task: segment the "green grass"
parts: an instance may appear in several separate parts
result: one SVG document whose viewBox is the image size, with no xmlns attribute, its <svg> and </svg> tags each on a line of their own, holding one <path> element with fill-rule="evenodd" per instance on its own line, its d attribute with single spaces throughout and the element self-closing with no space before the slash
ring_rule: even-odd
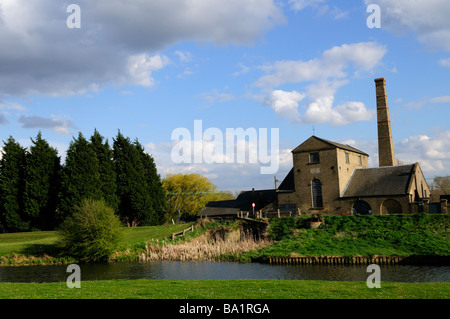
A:
<svg viewBox="0 0 450 319">
<path fill-rule="evenodd" d="M 409 215 L 341 216 L 323 216 L 324 222 L 319 229 L 310 229 L 306 227 L 306 217 L 271 219 L 269 231 L 271 238 L 275 240 L 274 244 L 262 249 L 236 256 L 236 260 L 247 261 L 254 259 L 263 260 L 269 257 L 283 257 L 291 255 L 312 256 L 341 256 L 345 257 L 357 255 L 367 256 L 378 255 L 390 256 L 395 255 L 406 257 L 415 255 L 438 256 L 450 256 L 450 215 L 420 214 Z M 0 234 L 0 257 L 4 256 L 11 261 L 11 254 L 30 256 L 41 256 L 45 253 L 51 256 L 57 255 L 58 248 L 56 244 L 58 238 L 56 232 L 30 232 L 28 233 Z M 149 226 L 130 228 L 124 228 L 122 238 L 119 244 L 119 252 L 112 258 L 117 261 L 136 260 L 145 247 L 146 242 L 158 239 L 169 238 L 172 233 L 188 228 L 192 224 L 176 224 L 178 225 Z M 204 232 L 210 227 L 221 227 L 217 222 L 209 224 L 202 228 L 197 227 L 193 233 L 189 233 L 183 238 L 179 238 L 174 241 L 179 242 L 199 235 Z M 0 263 L 5 264 L 5 259 L 0 259 Z"/>
<path fill-rule="evenodd" d="M 192 223 L 187 224 L 172 224 L 161 226 L 144 226 L 140 227 L 124 228 L 123 235 L 119 244 L 119 249 L 125 249 L 128 247 L 132 247 L 146 242 L 146 241 L 158 239 L 159 240 L 170 237 L 172 233 L 175 233 L 186 229 L 192 225 Z"/>
<path fill-rule="evenodd" d="M 0 299 L 138 299 L 446 299 L 450 298 L 450 283 L 404 283 L 382 282 L 380 288 L 368 288 L 365 282 L 302 281 L 294 280 L 195 280 L 189 281 L 141 279 L 137 280 L 81 281 L 81 288 L 68 289 L 65 283 L 0 283 Z"/>
<path fill-rule="evenodd" d="M 35 232 L 9 233 L 5 234 L 0 234 L 0 256 L 8 255 L 13 253 L 20 254 L 25 254 L 30 253 L 33 251 L 43 250 L 43 249 L 55 244 L 58 237 L 55 231 L 37 231 Z"/>
<path fill-rule="evenodd" d="M 59 236 L 56 231 L 46 231 L 44 232 L 39 231 L 35 232 L 27 232 L 0 234 L 0 257 L 4 257 L 2 262 L 6 263 L 14 258 L 7 258 L 13 254 L 27 256 L 42 256 L 45 254 L 53 256 L 58 255 L 59 249 L 57 244 Z M 170 237 L 172 233 L 178 232 L 189 227 L 192 224 L 171 224 L 173 225 L 153 226 L 146 226 L 130 228 L 123 227 L 122 236 L 119 245 L 119 250 L 123 250 L 144 245 L 146 241 L 154 239 L 161 239 Z"/>
<path fill-rule="evenodd" d="M 349 256 L 360 255 L 368 257 L 374 255 L 395 255 L 404 256 L 421 255 L 448 256 L 450 252 L 450 215 L 415 214 L 417 215 L 362 216 L 324 216 L 324 223 L 317 229 L 309 229 L 306 225 L 306 218 L 292 218 L 272 219 L 269 233 L 276 243 L 260 250 L 249 253 L 245 257 L 257 258 L 283 257 L 295 254 L 306 256 Z"/>
</svg>

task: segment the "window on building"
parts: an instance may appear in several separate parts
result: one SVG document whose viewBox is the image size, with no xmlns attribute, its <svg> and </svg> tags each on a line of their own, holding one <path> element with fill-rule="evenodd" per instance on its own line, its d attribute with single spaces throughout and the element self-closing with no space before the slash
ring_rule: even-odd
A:
<svg viewBox="0 0 450 319">
<path fill-rule="evenodd" d="M 311 186 L 312 188 L 312 200 L 313 208 L 322 208 L 323 206 L 322 192 L 321 181 L 317 179 L 314 179 L 312 182 Z"/>
<path fill-rule="evenodd" d="M 297 208 L 296 204 L 280 204 L 279 208 L 280 210 L 280 212 L 289 212 L 289 211 L 293 213 L 295 213 L 297 209 Z"/>
<path fill-rule="evenodd" d="M 345 162 L 347 163 L 351 162 L 349 160 L 349 153 L 346 152 L 345 155 Z"/>
<path fill-rule="evenodd" d="M 310 153 L 309 156 L 310 163 L 319 163 L 320 161 L 319 152 L 312 152 L 314 153 Z"/>
<path fill-rule="evenodd" d="M 360 156 L 358 156 L 358 165 L 361 166 L 362 166 L 362 157 Z"/>
</svg>

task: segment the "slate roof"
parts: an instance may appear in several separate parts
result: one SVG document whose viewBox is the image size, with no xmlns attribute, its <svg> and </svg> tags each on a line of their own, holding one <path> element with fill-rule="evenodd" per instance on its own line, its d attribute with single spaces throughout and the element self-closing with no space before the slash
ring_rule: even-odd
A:
<svg viewBox="0 0 450 319">
<path fill-rule="evenodd" d="M 295 190 L 294 177 L 294 168 L 293 167 L 279 186 L 278 189 L 280 191 L 293 191 Z"/>
<path fill-rule="evenodd" d="M 241 193 L 235 200 L 217 201 L 209 202 L 200 212 L 197 216 L 212 216 L 235 215 L 241 211 L 247 211 L 249 212 L 253 210 L 252 203 L 255 203 L 255 211 L 262 209 L 265 206 L 275 201 L 276 199 L 276 192 L 273 188 L 269 190 L 262 190 L 246 191 Z"/>
<path fill-rule="evenodd" d="M 324 139 L 314 136 L 313 136 L 309 139 L 314 138 L 333 147 L 339 148 L 345 150 L 346 150 L 364 155 L 369 156 L 368 154 L 349 145 L 335 142 Z M 301 144 L 292 151 L 292 153 L 297 153 L 295 152 L 304 151 L 302 150 L 302 146 L 306 141 L 305 142 Z M 309 140 L 308 138 L 307 142 Z"/>
<path fill-rule="evenodd" d="M 342 198 L 351 197 L 366 197 L 375 196 L 398 195 L 402 195 L 407 194 L 411 179 L 415 171 L 415 164 L 410 165 L 392 166 L 387 167 L 355 169 L 343 193 Z"/>
</svg>

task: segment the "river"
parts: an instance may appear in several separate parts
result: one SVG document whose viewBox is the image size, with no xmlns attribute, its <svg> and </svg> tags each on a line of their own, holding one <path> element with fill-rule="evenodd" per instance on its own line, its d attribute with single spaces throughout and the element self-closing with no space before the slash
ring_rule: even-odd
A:
<svg viewBox="0 0 450 319">
<path fill-rule="evenodd" d="M 195 280 L 218 279 L 269 279 L 292 280 L 360 281 L 365 281 L 371 273 L 367 273 L 367 265 L 274 265 L 259 263 L 213 262 L 192 262 L 163 261 L 159 262 L 130 262 L 110 263 L 80 264 L 81 274 L 81 280 L 146 279 Z M 380 265 L 381 271 L 381 281 L 396 282 L 450 282 L 450 266 Z M 0 282 L 64 282 L 70 274 L 67 270 L 67 265 L 49 265 L 45 266 L 0 266 Z"/>
</svg>

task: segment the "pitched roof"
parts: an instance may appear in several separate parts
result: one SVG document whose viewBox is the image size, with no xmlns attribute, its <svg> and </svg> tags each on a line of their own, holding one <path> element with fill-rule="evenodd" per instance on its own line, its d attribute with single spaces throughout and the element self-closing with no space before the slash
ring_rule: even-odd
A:
<svg viewBox="0 0 450 319">
<path fill-rule="evenodd" d="M 415 172 L 415 164 L 410 165 L 392 166 L 387 167 L 355 169 L 341 197 L 364 197 L 375 196 L 398 195 L 402 195 L 407 194 L 410 181 Z"/>
<path fill-rule="evenodd" d="M 339 148 L 345 150 L 346 150 L 364 155 L 369 156 L 368 154 L 349 145 L 339 143 L 320 138 L 315 136 L 311 136 L 310 138 L 305 141 L 293 150 L 292 153 L 294 153 L 304 151 L 309 151 L 304 147 L 305 143 L 306 143 L 312 139 L 320 140 L 323 144 L 324 143 L 333 148 Z"/>
<path fill-rule="evenodd" d="M 238 197 L 234 200 L 216 201 L 208 202 L 204 208 L 200 212 L 197 216 L 203 216 L 234 215 L 240 211 L 253 211 L 252 203 L 255 203 L 255 211 L 261 209 L 276 200 L 276 192 L 273 188 L 268 190 L 262 190 L 246 191 L 239 194 Z"/>
<path fill-rule="evenodd" d="M 294 175 L 294 168 L 292 168 L 286 176 L 285 178 L 279 186 L 278 189 L 280 191 L 291 191 L 295 190 Z"/>
<path fill-rule="evenodd" d="M 198 215 L 199 216 L 218 216 L 233 215 L 237 215 L 241 210 L 237 208 L 223 207 L 207 207 L 207 206 L 202 209 Z"/>
</svg>

